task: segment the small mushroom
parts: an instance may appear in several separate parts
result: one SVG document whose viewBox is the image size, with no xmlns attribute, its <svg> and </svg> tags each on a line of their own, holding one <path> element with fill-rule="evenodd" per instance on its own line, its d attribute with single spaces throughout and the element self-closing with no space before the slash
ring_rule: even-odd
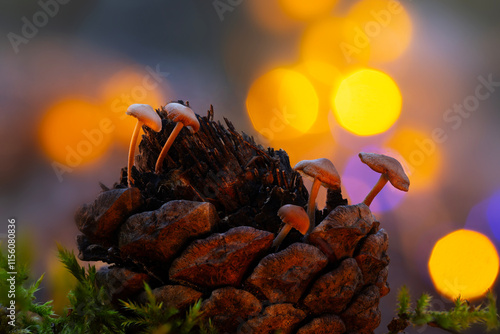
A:
<svg viewBox="0 0 500 334">
<path fill-rule="evenodd" d="M 278 214 L 280 218 L 285 224 L 282 228 L 273 242 L 273 247 L 278 248 L 279 246 L 292 228 L 297 229 L 303 236 L 307 233 L 309 226 L 309 222 L 308 215 L 302 207 L 294 205 L 288 204 L 283 206 L 278 210 Z"/>
<path fill-rule="evenodd" d="M 157 174 L 161 173 L 163 164 L 163 161 L 167 154 L 175 139 L 183 127 L 186 126 L 190 128 L 194 132 L 198 132 L 200 125 L 195 114 L 189 107 L 184 105 L 180 103 L 173 102 L 166 105 L 164 109 L 167 113 L 167 117 L 173 121 L 177 123 L 167 140 L 160 154 L 156 163 L 155 170 Z"/>
<path fill-rule="evenodd" d="M 310 226 L 307 235 L 315 228 L 315 202 L 320 186 L 322 185 L 327 188 L 335 190 L 340 190 L 341 182 L 340 177 L 335 167 L 331 161 L 325 158 L 321 158 L 314 160 L 305 160 L 301 161 L 295 165 L 294 170 L 299 172 L 314 179 L 314 181 L 310 192 L 307 212 L 310 220 Z"/>
<path fill-rule="evenodd" d="M 409 189 L 410 182 L 400 162 L 393 158 L 385 155 L 373 153 L 368 153 L 360 152 L 359 156 L 362 162 L 369 166 L 373 170 L 381 174 L 379 180 L 363 201 L 369 207 L 375 197 L 383 188 L 388 180 L 397 189 L 407 192 Z"/>
<path fill-rule="evenodd" d="M 160 131 L 162 127 L 161 119 L 154 109 L 150 105 L 144 104 L 132 104 L 127 108 L 126 114 L 133 116 L 137 118 L 137 122 L 132 136 L 129 149 L 127 177 L 128 183 L 128 187 L 131 187 L 132 182 L 131 171 L 134 164 L 134 160 L 135 158 L 134 154 L 138 136 L 143 124 L 147 126 L 156 132 Z"/>
</svg>

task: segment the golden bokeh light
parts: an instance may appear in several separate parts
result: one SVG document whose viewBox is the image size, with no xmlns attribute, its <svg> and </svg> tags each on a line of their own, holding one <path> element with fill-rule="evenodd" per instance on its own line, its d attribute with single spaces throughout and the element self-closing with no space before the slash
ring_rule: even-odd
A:
<svg viewBox="0 0 500 334">
<path fill-rule="evenodd" d="M 268 140 L 281 139 L 288 139 L 296 137 L 306 133 L 310 129 L 317 119 L 319 102 L 317 94 L 314 88 L 308 79 L 303 75 L 296 71 L 285 69 L 276 69 L 268 72 L 254 81 L 249 90 L 246 101 L 246 105 L 247 111 L 254 128 L 264 137 Z"/>
<path fill-rule="evenodd" d="M 366 69 L 358 71 L 344 79 L 336 91 L 333 91 L 331 98 L 331 105 L 337 120 L 342 127 L 351 132 L 357 135 L 364 136 L 369 136 L 385 132 L 396 122 L 400 115 L 402 104 L 402 99 L 401 94 L 397 85 L 387 74 L 375 70 Z"/>
<path fill-rule="evenodd" d="M 278 35 L 286 33 L 298 27 L 298 22 L 285 14 L 280 5 L 279 0 L 254 0 L 250 1 L 246 1 L 245 4 L 248 8 L 246 12 L 250 14 L 254 22 L 268 33 L 273 33 Z"/>
<path fill-rule="evenodd" d="M 359 52 L 370 45 L 370 60 L 376 62 L 383 62 L 395 60 L 407 49 L 411 41 L 412 35 L 412 22 L 408 13 L 400 1 L 390 0 L 362 0 L 354 5 L 350 10 L 347 17 L 354 22 L 359 35 L 357 41 L 352 46 L 354 52 Z"/>
<path fill-rule="evenodd" d="M 327 15 L 333 8 L 337 4 L 338 0 L 313 0 L 309 1 L 297 0 L 279 0 L 279 3 L 283 11 L 290 17 L 297 20 L 305 21 L 317 18 L 322 15 Z"/>
<path fill-rule="evenodd" d="M 327 122 L 328 117 L 331 113 L 331 109 L 329 100 L 332 89 L 340 84 L 342 77 L 341 73 L 334 67 L 329 64 L 320 62 L 298 62 L 292 69 L 302 74 L 308 78 L 313 86 L 317 94 L 319 102 L 319 109 L 316 121 L 308 131 L 308 134 L 315 134 L 330 131 L 329 123 Z"/>
<path fill-rule="evenodd" d="M 334 157 L 338 147 L 330 133 L 325 132 L 323 133 L 308 133 L 299 137 L 285 140 L 279 139 L 275 139 L 269 142 L 270 146 L 276 149 L 284 149 L 289 157 L 291 166 L 293 166 L 303 160 L 311 160 L 319 158 L 330 158 Z"/>
<path fill-rule="evenodd" d="M 75 167 L 89 163 L 103 156 L 110 145 L 114 128 L 113 123 L 106 113 L 98 106 L 82 98 L 67 98 L 56 103 L 49 108 L 41 120 L 39 127 L 39 142 L 43 150 L 49 158 L 68 167 Z"/>
<path fill-rule="evenodd" d="M 436 180 L 442 167 L 442 153 L 437 143 L 423 131 L 412 128 L 404 127 L 396 130 L 394 134 L 385 144 L 399 153 L 401 157 L 401 162 L 410 178 L 411 182 L 411 192 L 427 189 L 436 184 Z"/>
<path fill-rule="evenodd" d="M 338 68 L 329 63 L 315 60 L 309 61 L 303 61 L 303 66 L 307 75 L 330 88 L 331 89 L 338 86 L 340 83 L 341 77 L 341 73 Z"/>
<path fill-rule="evenodd" d="M 437 290 L 443 295 L 451 299 L 455 299 L 459 297 L 466 299 L 471 299 L 483 296 L 496 280 L 499 269 L 499 258 L 495 247 L 486 236 L 478 232 L 462 229 L 449 234 L 438 241 L 434 247 L 428 264 L 431 277 Z"/>
<path fill-rule="evenodd" d="M 300 46 L 302 61 L 307 62 L 316 62 L 325 63 L 342 71 L 355 68 L 368 63 L 370 55 L 370 45 L 368 44 L 363 48 L 353 48 L 360 43 L 359 39 L 361 35 L 354 21 L 336 17 L 329 17 L 313 23 L 306 29 L 301 39 Z"/>
<path fill-rule="evenodd" d="M 166 78 L 153 75 L 146 70 L 134 67 L 127 67 L 111 76 L 104 84 L 101 89 L 103 104 L 109 118 L 111 118 L 115 127 L 113 134 L 115 141 L 125 147 L 128 147 L 136 123 L 136 119 L 125 114 L 129 105 L 136 103 L 143 103 L 151 105 L 155 109 L 162 105 L 166 104 L 168 92 L 163 93 L 167 85 Z"/>
</svg>

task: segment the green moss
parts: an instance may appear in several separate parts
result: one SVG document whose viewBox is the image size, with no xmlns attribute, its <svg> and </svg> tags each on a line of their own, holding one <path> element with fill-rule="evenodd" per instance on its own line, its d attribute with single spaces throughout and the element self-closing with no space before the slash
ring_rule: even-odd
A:
<svg viewBox="0 0 500 334">
<path fill-rule="evenodd" d="M 198 333 L 205 334 L 217 334 L 212 325 L 205 326 L 201 320 L 201 299 L 191 307 L 184 317 L 179 316 L 177 309 L 165 309 L 161 303 L 157 303 L 148 285 L 145 285 L 148 301 L 144 306 L 131 302 L 122 302 L 125 308 L 117 310 L 112 304 L 103 288 L 96 285 L 96 267 L 90 265 L 86 268 L 80 266 L 74 254 L 58 246 L 60 260 L 77 281 L 76 285 L 70 292 L 68 298 L 70 303 L 67 308 L 64 315 L 56 315 L 50 301 L 45 303 L 36 303 L 34 295 L 43 279 L 43 275 L 34 283 L 28 284 L 29 271 L 26 266 L 18 264 L 17 269 L 15 288 L 16 312 L 15 326 L 10 325 L 6 307 L 10 302 L 8 296 L 10 285 L 7 280 L 10 277 L 7 258 L 0 250 L 0 334 L 6 333 L 19 334 L 29 333 L 38 334 L 75 334 L 111 333 L 116 334 L 135 333 L 139 330 L 148 333 L 165 334 L 169 333 L 190 334 Z"/>
<path fill-rule="evenodd" d="M 398 316 L 392 320 L 388 326 L 389 334 L 401 333 L 405 328 L 411 325 L 416 326 L 422 326 L 427 325 L 440 328 L 451 333 L 459 333 L 467 329 L 476 324 L 484 326 L 488 331 L 500 328 L 499 317 L 497 313 L 495 296 L 490 291 L 487 295 L 487 301 L 486 305 L 473 306 L 467 301 L 457 297 L 454 303 L 454 307 L 448 311 L 435 311 L 430 309 L 432 298 L 429 294 L 424 294 L 417 300 L 414 310 L 411 306 L 411 299 L 409 291 L 404 285 L 400 290 L 398 296 Z"/>
<path fill-rule="evenodd" d="M 185 317 L 175 317 L 180 312 L 174 308 L 165 308 L 162 303 L 157 302 L 149 286 L 145 282 L 145 289 L 148 301 L 143 305 L 132 302 L 121 301 L 125 308 L 133 314 L 131 318 L 123 322 L 124 327 L 129 328 L 135 328 L 134 333 L 141 329 L 143 333 L 148 333 L 169 334 L 167 333 L 190 334 L 198 333 L 207 334 L 217 334 L 210 322 L 208 326 L 204 325 L 201 319 L 202 313 L 200 310 L 201 306 L 201 300 L 199 300 L 193 305 L 189 309 L 186 313 Z"/>
</svg>

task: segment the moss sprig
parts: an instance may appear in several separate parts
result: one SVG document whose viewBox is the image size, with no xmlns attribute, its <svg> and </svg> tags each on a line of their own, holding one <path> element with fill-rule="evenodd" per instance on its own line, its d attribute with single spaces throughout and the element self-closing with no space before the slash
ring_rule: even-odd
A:
<svg viewBox="0 0 500 334">
<path fill-rule="evenodd" d="M 454 302 L 453 308 L 447 311 L 436 311 L 431 309 L 432 296 L 424 293 L 416 302 L 414 308 L 412 308 L 411 297 L 408 288 L 404 286 L 399 290 L 398 296 L 397 317 L 392 320 L 388 326 L 389 334 L 394 334 L 399 333 L 409 326 L 421 326 L 428 325 L 432 327 L 440 328 L 451 333 L 460 333 L 474 325 L 482 325 L 489 331 L 500 328 L 499 317 L 496 306 L 496 299 L 492 292 L 488 292 L 487 296 L 487 303 L 484 305 L 473 306 L 466 300 L 459 297 Z"/>
<path fill-rule="evenodd" d="M 145 291 L 147 298 L 146 304 L 141 304 L 129 301 L 121 301 L 126 311 L 130 311 L 133 315 L 122 323 L 124 328 L 133 328 L 142 330 L 141 333 L 170 334 L 168 333 L 190 334 L 198 333 L 205 334 L 216 334 L 216 331 L 209 321 L 208 327 L 202 323 L 201 300 L 199 300 L 189 308 L 184 317 L 178 317 L 179 310 L 169 307 L 164 307 L 163 303 L 157 301 L 149 285 L 145 282 Z"/>
</svg>

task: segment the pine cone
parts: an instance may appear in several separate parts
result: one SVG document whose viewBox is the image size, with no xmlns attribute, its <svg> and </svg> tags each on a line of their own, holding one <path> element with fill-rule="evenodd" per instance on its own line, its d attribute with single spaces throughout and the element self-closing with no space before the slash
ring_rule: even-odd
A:
<svg viewBox="0 0 500 334">
<path fill-rule="evenodd" d="M 318 223 L 306 242 L 296 230 L 290 233 L 277 251 L 272 248 L 272 241 L 282 225 L 276 211 L 285 204 L 306 206 L 308 195 L 300 175 L 291 168 L 287 154 L 282 150 L 265 149 L 248 136 L 237 132 L 227 119 L 226 127 L 205 117 L 198 117 L 201 129 L 195 134 L 183 128 L 165 159 L 162 175 L 154 174 L 156 159 L 175 124 L 167 119 L 162 111 L 157 110 L 163 120 L 163 129 L 158 134 L 146 127 L 133 170 L 134 188 L 127 188 L 126 170 L 122 170 L 121 179 L 111 190 L 105 190 L 93 203 L 81 206 L 74 218 L 82 234 L 77 237 L 81 260 L 92 261 L 100 260 L 110 264 L 98 272 L 99 281 L 113 300 L 125 298 L 145 301 L 143 287 L 137 282 L 144 280 L 149 283 L 157 300 L 182 310 L 201 298 L 204 319 L 210 319 L 221 333 L 264 333 L 281 330 L 285 333 L 371 333 L 380 323 L 379 299 L 387 293 L 388 237 L 365 204 L 347 205 L 340 192 L 329 193 L 327 209 L 315 212 Z"/>
</svg>

